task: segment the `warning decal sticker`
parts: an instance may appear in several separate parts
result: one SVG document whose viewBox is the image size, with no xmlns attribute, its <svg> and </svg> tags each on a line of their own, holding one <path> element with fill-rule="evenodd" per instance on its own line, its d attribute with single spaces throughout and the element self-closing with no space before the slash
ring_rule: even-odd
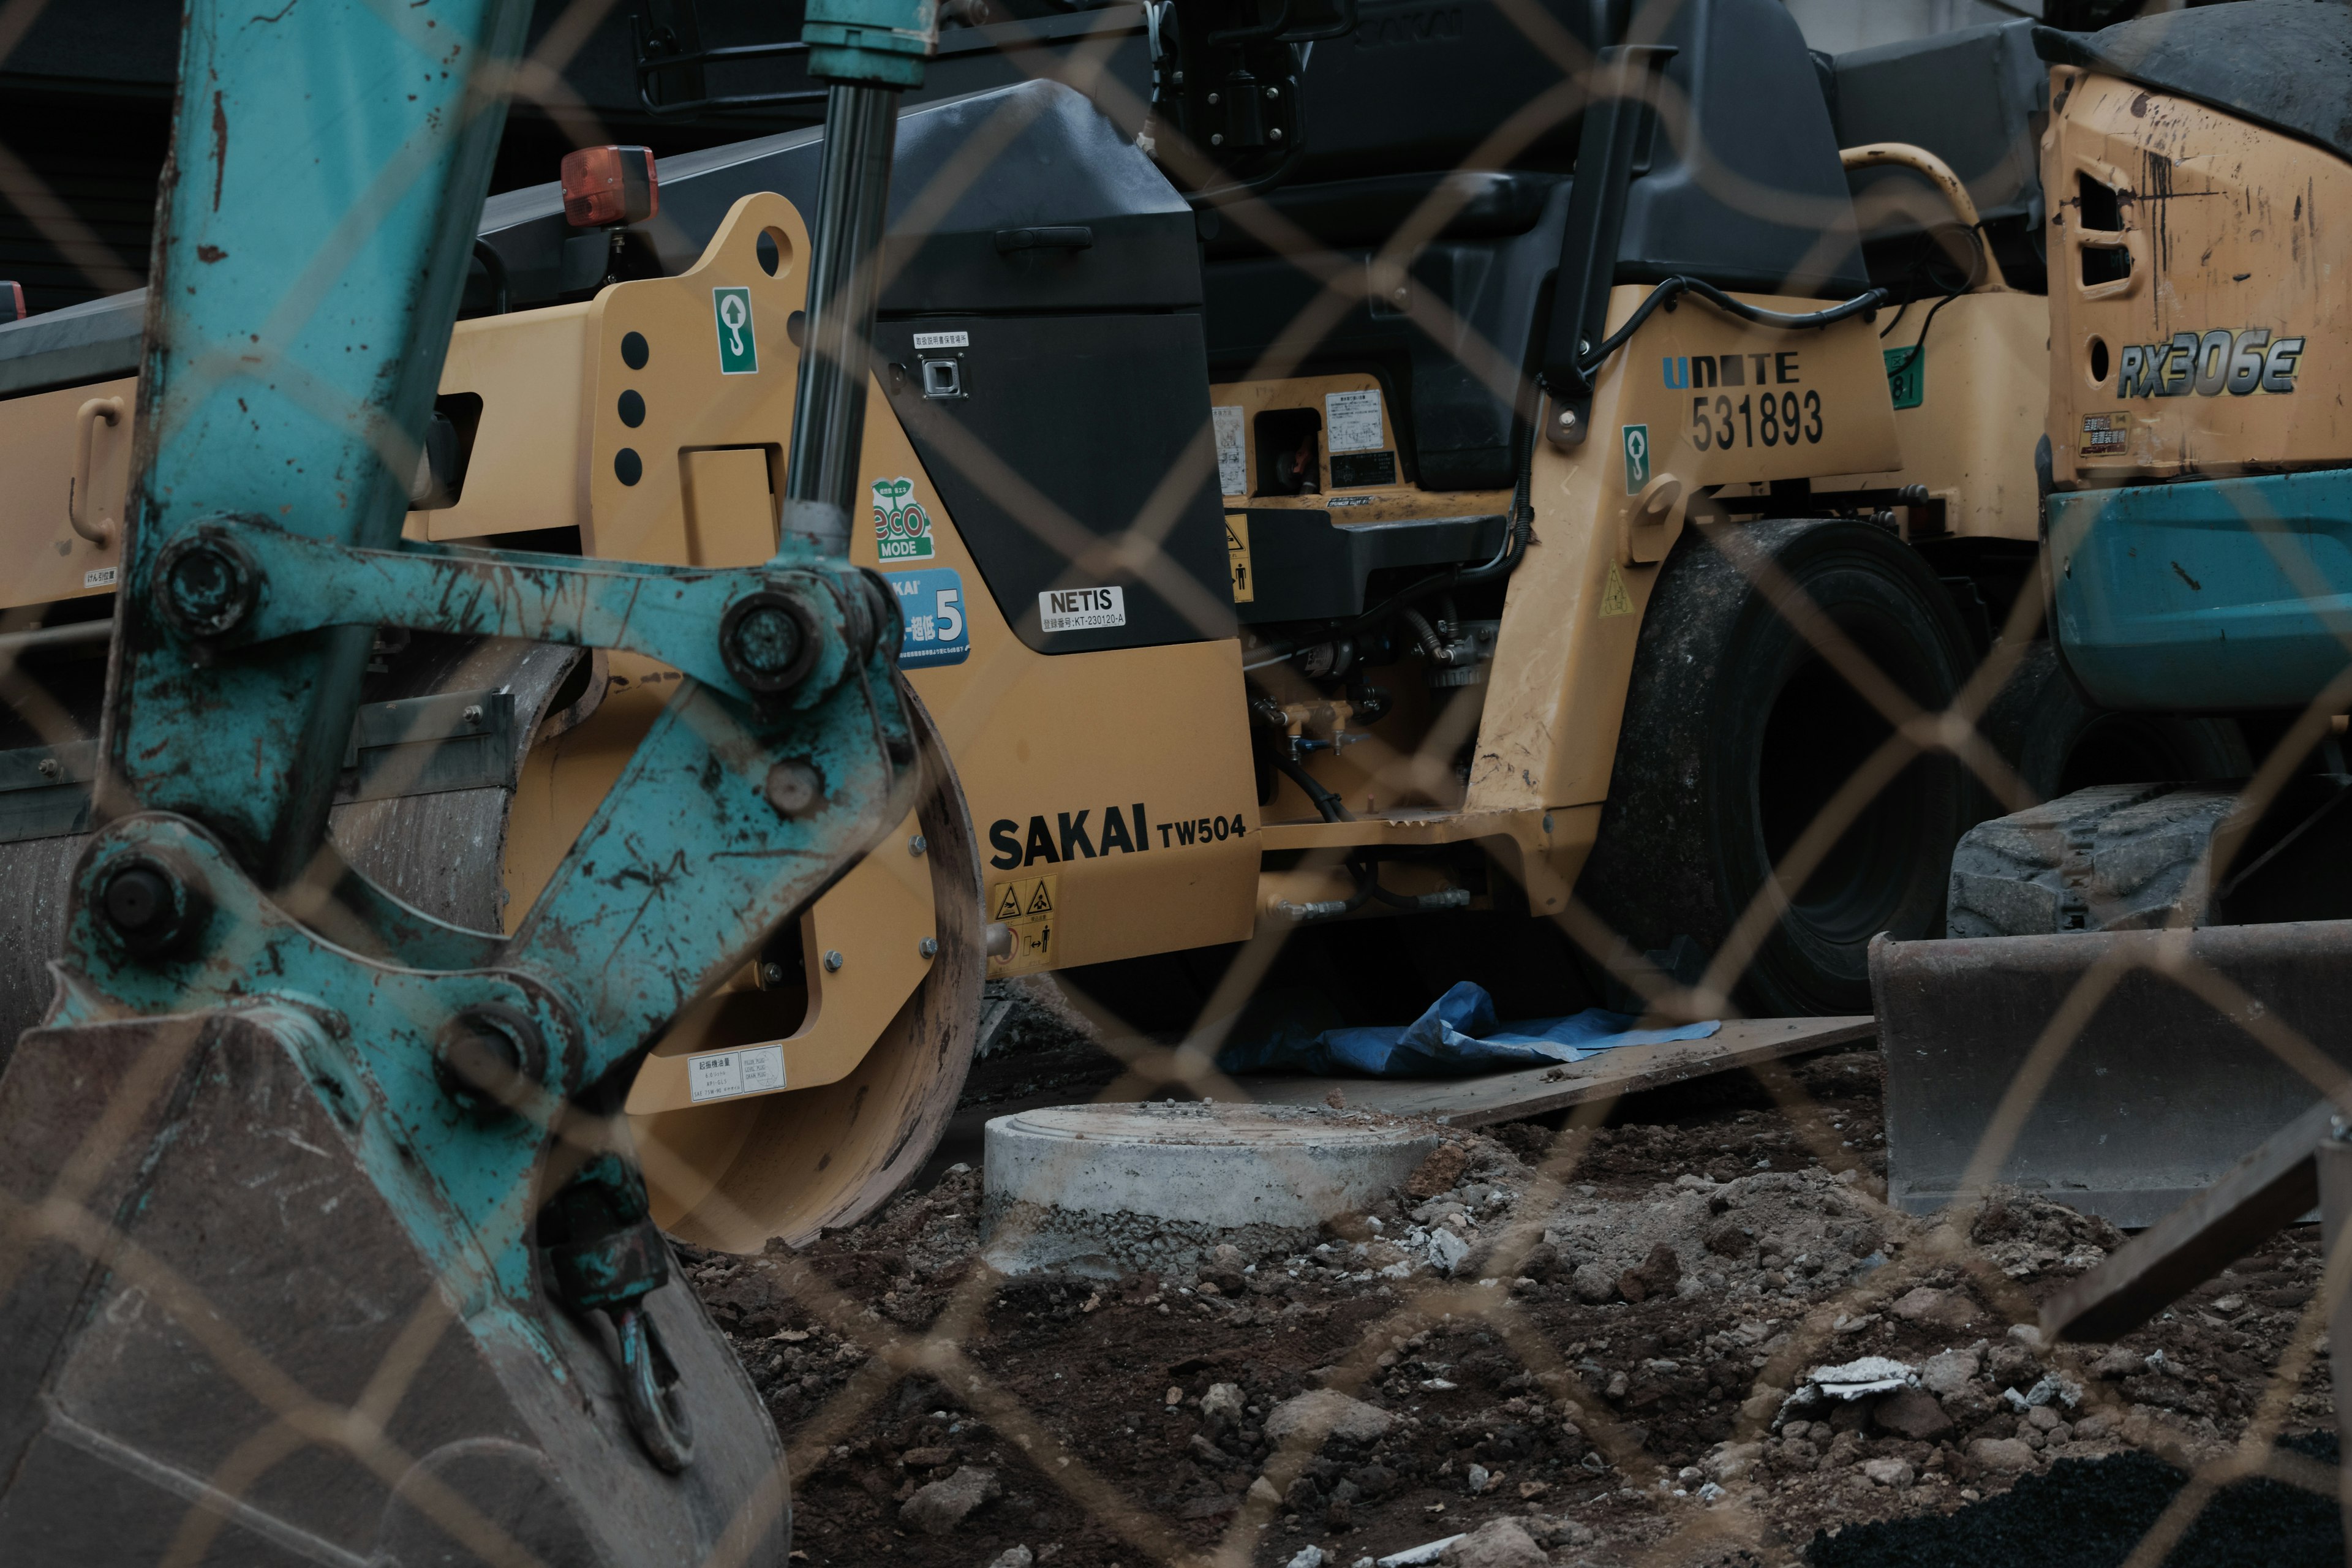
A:
<svg viewBox="0 0 2352 1568">
<path fill-rule="evenodd" d="M 1244 430 L 1244 411 L 1239 405 L 1216 405 L 1212 410 L 1216 457 L 1222 495 L 1241 496 L 1246 494 L 1246 468 Z"/>
<path fill-rule="evenodd" d="M 1224 520 L 1226 546 L 1228 552 L 1233 601 L 1237 604 L 1252 603 L 1255 597 L 1252 575 L 1247 516 L 1243 513 L 1226 513 Z"/>
<path fill-rule="evenodd" d="M 1612 561 L 1609 565 L 1599 613 L 1600 619 L 1634 615 L 1634 607 L 1617 564 Z"/>
<path fill-rule="evenodd" d="M 1387 444 L 1383 437 L 1380 392 L 1376 389 L 1328 393 L 1325 395 L 1328 450 L 1333 453 L 1381 450 Z"/>
<path fill-rule="evenodd" d="M 990 956 L 990 973 L 1003 976 L 1051 968 L 1056 958 L 1054 938 L 1057 918 L 1058 876 L 1046 877 L 992 884 L 987 904 L 989 922 L 1006 927 L 1013 934 L 1013 951 L 1008 956 Z"/>
</svg>

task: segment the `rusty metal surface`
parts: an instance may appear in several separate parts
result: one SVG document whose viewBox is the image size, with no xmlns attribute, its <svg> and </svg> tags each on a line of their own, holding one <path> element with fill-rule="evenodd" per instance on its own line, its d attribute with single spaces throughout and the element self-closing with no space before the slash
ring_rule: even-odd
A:
<svg viewBox="0 0 2352 1568">
<path fill-rule="evenodd" d="M 2018 1109 L 1984 1177 L 2033 1190 L 2128 1228 L 2151 1226 L 2221 1179 L 2238 1161 L 2298 1116 L 2352 1064 L 2352 921 L 2153 931 L 1873 944 L 1871 975 L 1885 1061 L 1889 1201 L 1913 1213 L 1931 1211 L 1954 1198 L 2008 1100 Z M 2260 1007 L 2242 1017 L 2225 1016 L 2163 969 L 2178 962 L 2189 980 L 2213 973 Z M 2103 964 L 2120 976 L 2087 1016 L 2067 1011 L 2069 997 Z M 2294 1052 L 2305 1041 L 2312 1055 L 2292 1066 L 2273 1046 Z M 2052 1046 L 2035 1057 L 2047 1030 Z"/>
<path fill-rule="evenodd" d="M 2267 1140 L 2215 1184 L 2141 1234 L 2092 1271 L 2069 1282 L 2042 1306 L 2040 1322 L 2045 1341 L 2111 1341 L 2138 1327 L 2171 1302 L 2311 1210 L 2320 1198 L 2314 1151 L 2327 1135 L 2338 1109 L 2323 1100 Z"/>
</svg>

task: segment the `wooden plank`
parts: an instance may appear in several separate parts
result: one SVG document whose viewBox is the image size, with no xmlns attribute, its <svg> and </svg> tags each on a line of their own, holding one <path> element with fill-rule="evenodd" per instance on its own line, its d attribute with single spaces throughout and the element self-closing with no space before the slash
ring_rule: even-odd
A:
<svg viewBox="0 0 2352 1568">
<path fill-rule="evenodd" d="M 1321 1105 L 1336 1088 L 1349 1109 L 1376 1110 L 1400 1115 L 1434 1117 L 1465 1128 L 1520 1119 L 1870 1038 L 1875 1023 L 1868 1015 L 1830 1017 L 1730 1020 L 1711 1038 L 1612 1048 L 1582 1061 L 1470 1078 L 1434 1079 L 1254 1076 L 1238 1080 L 1258 1102 Z"/>
<path fill-rule="evenodd" d="M 2041 1326 L 2045 1341 L 2105 1342 L 2121 1337 L 2310 1210 L 2319 1198 L 2314 1151 L 2329 1133 L 2336 1109 L 2332 1102 L 2321 1101 L 2260 1146 L 2216 1183 L 2120 1248 L 2095 1268 L 2068 1283 L 2042 1308 Z"/>
</svg>

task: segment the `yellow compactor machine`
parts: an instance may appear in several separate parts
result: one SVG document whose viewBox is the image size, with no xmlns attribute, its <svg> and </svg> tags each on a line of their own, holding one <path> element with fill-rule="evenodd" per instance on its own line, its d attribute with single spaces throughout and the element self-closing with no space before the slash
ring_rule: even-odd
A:
<svg viewBox="0 0 2352 1568">
<path fill-rule="evenodd" d="M 900 123 L 862 479 L 872 508 L 852 551 L 899 595 L 905 674 L 928 717 L 929 794 L 889 839 L 656 1048 L 628 1100 L 664 1226 L 699 1243 L 741 1249 L 855 1219 L 922 1161 L 954 1103 L 972 1047 L 975 978 L 1058 971 L 1109 997 L 1206 999 L 1223 957 L 1259 932 L 1295 932 L 1367 1011 L 1429 995 L 1582 907 L 1685 980 L 1728 952 L 1742 1005 L 1765 1013 L 1866 1011 L 1869 938 L 1940 933 L 1951 847 L 1992 801 L 1951 755 L 1884 751 L 1895 720 L 1950 704 L 2031 581 L 2049 349 L 2033 154 L 2046 79 L 2021 30 L 1997 26 L 1818 63 L 1774 0 L 1562 6 L 1557 22 L 1593 65 L 1572 95 L 1495 6 L 1466 5 L 1443 69 L 1408 50 L 1206 42 L 1161 27 L 1152 124 L 1259 176 L 1256 195 L 1186 195 L 1107 109 L 1048 79 L 908 110 Z M 491 198 L 407 526 L 411 536 L 698 564 L 749 564 L 773 553 L 821 142 L 811 131 L 667 160 L 635 222 L 574 228 L 555 185 Z M 17 730 L 0 763 L 0 868 L 14 887 L 1 1038 L 37 1016 L 55 902 L 87 820 L 89 744 L 137 380 L 135 296 L 0 328 L 1 542 Z M 648 662 L 383 639 L 352 748 L 336 831 L 352 856 L 416 902 L 480 926 L 527 906 L 675 686 Z M 2229 725 L 2091 709 L 2033 656 L 1986 725 L 2037 795 L 2113 776 L 2226 776 L 2245 764 Z M 1250 59 L 1297 105 L 1244 117 L 1213 86 Z M 1852 829 L 1812 844 L 1807 829 L 1857 774 L 1868 782 Z M 1560 943 L 1515 980 L 1591 984 Z M 1804 865 L 1779 910 L 1740 921 L 1792 854 Z M 1830 661 L 1843 647 L 1884 676 L 1855 685 Z M 1496 125 L 1549 90 L 1558 110 Z"/>
</svg>

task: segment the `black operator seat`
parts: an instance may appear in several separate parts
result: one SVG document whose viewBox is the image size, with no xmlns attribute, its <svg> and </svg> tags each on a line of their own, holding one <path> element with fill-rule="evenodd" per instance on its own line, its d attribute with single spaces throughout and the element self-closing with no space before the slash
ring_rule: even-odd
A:
<svg viewBox="0 0 2352 1568">
<path fill-rule="evenodd" d="M 1447 224 L 1414 258 L 1404 287 L 1444 306 L 1456 326 L 1436 336 L 1411 319 L 1412 298 L 1363 300 L 1312 342 L 1296 341 L 1296 321 L 1323 287 L 1320 279 L 1226 221 L 1207 246 L 1205 278 L 1212 381 L 1239 379 L 1273 349 L 1297 359 L 1301 375 L 1365 370 L 1379 375 L 1400 432 L 1404 477 L 1431 490 L 1504 489 L 1514 482 L 1514 397 L 1477 368 L 1481 342 L 1507 367 L 1530 367 L 1556 274 L 1580 123 L 1564 70 L 1491 0 L 1468 0 L 1438 12 L 1369 0 L 1354 38 L 1314 46 L 1302 81 L 1305 156 L 1268 203 L 1318 246 L 1362 268 L 1423 200 L 1443 190 L 1454 209 Z M 1618 42 L 1660 42 L 1678 51 L 1665 68 L 1662 126 L 1631 186 L 1617 278 L 1631 284 L 1689 273 L 1727 288 L 1845 299 L 1868 287 L 1821 76 L 1798 28 L 1778 0 L 1547 0 L 1557 30 L 1548 46 L 1566 53 Z M 1510 147 L 1489 141 L 1522 107 L 1542 100 L 1560 107 L 1558 123 L 1539 121 Z"/>
</svg>

